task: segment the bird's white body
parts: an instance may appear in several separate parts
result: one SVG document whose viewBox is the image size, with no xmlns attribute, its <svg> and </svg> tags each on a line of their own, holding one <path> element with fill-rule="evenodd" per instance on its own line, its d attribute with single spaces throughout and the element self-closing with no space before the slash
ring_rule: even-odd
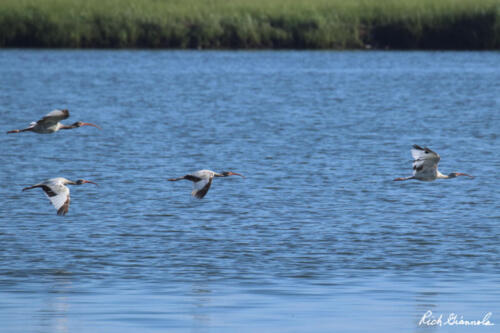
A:
<svg viewBox="0 0 500 333">
<path fill-rule="evenodd" d="M 198 177 L 204 180 L 208 180 L 213 178 L 216 174 L 221 175 L 213 171 L 204 169 L 206 170 L 200 170 L 192 173 L 191 175 Z"/>
<path fill-rule="evenodd" d="M 61 127 L 61 123 L 58 122 L 54 124 L 50 124 L 43 126 L 36 126 L 36 122 L 32 131 L 40 134 L 50 134 L 58 131 Z"/>
<path fill-rule="evenodd" d="M 61 129 L 62 125 L 60 121 L 69 118 L 69 111 L 65 110 L 57 110 L 57 109 L 50 112 L 45 116 L 41 119 L 36 122 L 32 122 L 30 125 L 31 131 L 41 134 L 48 134 L 53 133 Z"/>
<path fill-rule="evenodd" d="M 215 172 L 210 170 L 204 169 L 205 170 L 200 170 L 192 173 L 190 174 L 201 178 L 208 178 L 212 177 L 217 173 Z"/>
</svg>

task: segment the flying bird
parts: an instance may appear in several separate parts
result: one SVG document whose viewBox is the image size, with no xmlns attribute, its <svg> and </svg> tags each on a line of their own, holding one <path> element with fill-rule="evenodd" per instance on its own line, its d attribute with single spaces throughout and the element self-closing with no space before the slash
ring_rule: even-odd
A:
<svg viewBox="0 0 500 333">
<path fill-rule="evenodd" d="M 240 176 L 244 178 L 244 176 L 240 174 L 229 171 L 226 171 L 219 173 L 209 170 L 200 170 L 188 175 L 178 178 L 172 178 L 167 180 L 169 181 L 188 180 L 193 182 L 193 189 L 191 195 L 201 200 L 207 193 L 212 183 L 213 177 L 226 177 L 234 175 Z"/>
<path fill-rule="evenodd" d="M 87 183 L 97 184 L 91 181 L 80 179 L 75 182 L 61 177 L 60 177 L 47 180 L 32 186 L 23 188 L 22 192 L 28 190 L 35 188 L 41 188 L 46 194 L 53 205 L 57 210 L 57 215 L 64 215 L 68 212 L 70 201 L 70 189 L 65 185 L 81 185 Z"/>
<path fill-rule="evenodd" d="M 411 153 L 414 159 L 413 164 L 413 176 L 407 177 L 400 177 L 393 180 L 396 181 L 402 181 L 412 179 L 423 181 L 433 181 L 436 179 L 449 179 L 454 178 L 460 176 L 467 176 L 473 178 L 475 178 L 467 174 L 463 173 L 454 172 L 447 175 L 440 173 L 437 168 L 440 160 L 440 156 L 435 152 L 426 147 L 424 148 L 417 145 L 413 145 L 413 149 L 411 149 Z"/>
<path fill-rule="evenodd" d="M 69 111 L 65 109 L 63 110 L 57 110 L 57 109 L 50 112 L 45 116 L 41 119 L 36 122 L 32 122 L 29 127 L 22 129 L 18 129 L 9 131 L 6 133 L 16 133 L 30 131 L 41 134 L 48 134 L 56 132 L 62 129 L 70 129 L 77 128 L 83 126 L 92 126 L 100 129 L 100 127 L 96 125 L 91 123 L 87 123 L 79 121 L 74 123 L 71 125 L 65 125 L 60 123 L 60 121 L 69 118 Z"/>
</svg>

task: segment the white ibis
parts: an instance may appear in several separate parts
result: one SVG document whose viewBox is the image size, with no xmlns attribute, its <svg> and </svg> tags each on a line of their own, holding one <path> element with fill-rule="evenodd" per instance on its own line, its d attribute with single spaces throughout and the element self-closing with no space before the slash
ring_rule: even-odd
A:
<svg viewBox="0 0 500 333">
<path fill-rule="evenodd" d="M 69 111 L 65 109 L 63 110 L 57 110 L 57 109 L 50 112 L 45 116 L 41 119 L 36 122 L 32 122 L 28 128 L 22 129 L 18 129 L 9 131 L 6 133 L 16 133 L 30 131 L 41 134 L 50 134 L 62 129 L 70 129 L 77 128 L 83 126 L 92 126 L 100 129 L 100 127 L 94 124 L 90 123 L 81 122 L 81 121 L 73 123 L 72 125 L 65 125 L 60 123 L 60 121 L 69 118 Z"/>
<path fill-rule="evenodd" d="M 456 172 L 445 175 L 439 172 L 437 169 L 438 164 L 440 160 L 440 156 L 435 152 L 426 147 L 424 148 L 417 145 L 413 145 L 413 149 L 411 149 L 411 153 L 414 159 L 413 164 L 413 176 L 407 177 L 400 177 L 393 180 L 396 181 L 402 181 L 412 179 L 423 181 L 432 181 L 436 179 L 449 179 L 454 178 L 458 176 L 467 176 L 473 178 L 474 177 L 464 173 L 460 173 Z"/>
<path fill-rule="evenodd" d="M 61 177 L 53 178 L 32 186 L 24 188 L 22 191 L 24 191 L 35 188 L 41 188 L 46 194 L 53 205 L 57 210 L 57 215 L 64 215 L 68 212 L 70 201 L 70 192 L 69 188 L 64 185 L 81 185 L 87 183 L 97 184 L 91 181 L 80 179 L 75 182 Z"/>
<path fill-rule="evenodd" d="M 235 175 L 240 176 L 244 178 L 244 176 L 240 174 L 228 171 L 226 171 L 219 173 L 209 170 L 200 170 L 188 175 L 178 178 L 174 178 L 168 179 L 168 181 L 189 180 L 193 182 L 193 189 L 191 195 L 201 200 L 207 193 L 212 183 L 213 177 L 225 177 Z"/>
</svg>

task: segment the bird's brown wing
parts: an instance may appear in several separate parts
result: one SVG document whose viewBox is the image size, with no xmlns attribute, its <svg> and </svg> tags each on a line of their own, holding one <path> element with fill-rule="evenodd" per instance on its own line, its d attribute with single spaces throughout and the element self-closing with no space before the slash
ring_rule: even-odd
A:
<svg viewBox="0 0 500 333">
<path fill-rule="evenodd" d="M 53 184 L 48 186 L 55 196 L 53 194 L 52 196 L 44 190 L 52 204 L 57 210 L 59 215 L 64 215 L 68 211 L 70 200 L 70 192 L 69 188 L 61 184 Z"/>
<path fill-rule="evenodd" d="M 212 183 L 213 178 L 210 178 L 207 180 L 204 179 L 194 183 L 194 188 L 192 192 L 193 196 L 199 199 L 202 199 L 207 193 Z"/>
<path fill-rule="evenodd" d="M 58 215 L 63 216 L 68 212 L 70 203 L 70 196 L 68 195 L 66 200 L 60 208 L 58 209 L 57 214 Z"/>
</svg>

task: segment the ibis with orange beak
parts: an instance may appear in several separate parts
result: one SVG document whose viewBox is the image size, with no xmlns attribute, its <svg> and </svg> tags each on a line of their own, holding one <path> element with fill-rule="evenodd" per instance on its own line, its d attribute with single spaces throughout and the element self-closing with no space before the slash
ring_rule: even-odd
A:
<svg viewBox="0 0 500 333">
<path fill-rule="evenodd" d="M 471 178 L 475 178 L 465 173 L 454 172 L 447 175 L 440 173 L 437 168 L 440 160 L 440 156 L 435 152 L 428 148 L 427 147 L 423 148 L 417 145 L 413 145 L 413 149 L 411 149 L 411 153 L 414 159 L 413 164 L 413 175 L 409 177 L 400 177 L 393 180 L 396 181 L 403 181 L 407 180 L 414 179 L 422 181 L 433 181 L 437 179 L 448 179 L 455 178 L 459 176 L 466 176 Z"/>
</svg>

